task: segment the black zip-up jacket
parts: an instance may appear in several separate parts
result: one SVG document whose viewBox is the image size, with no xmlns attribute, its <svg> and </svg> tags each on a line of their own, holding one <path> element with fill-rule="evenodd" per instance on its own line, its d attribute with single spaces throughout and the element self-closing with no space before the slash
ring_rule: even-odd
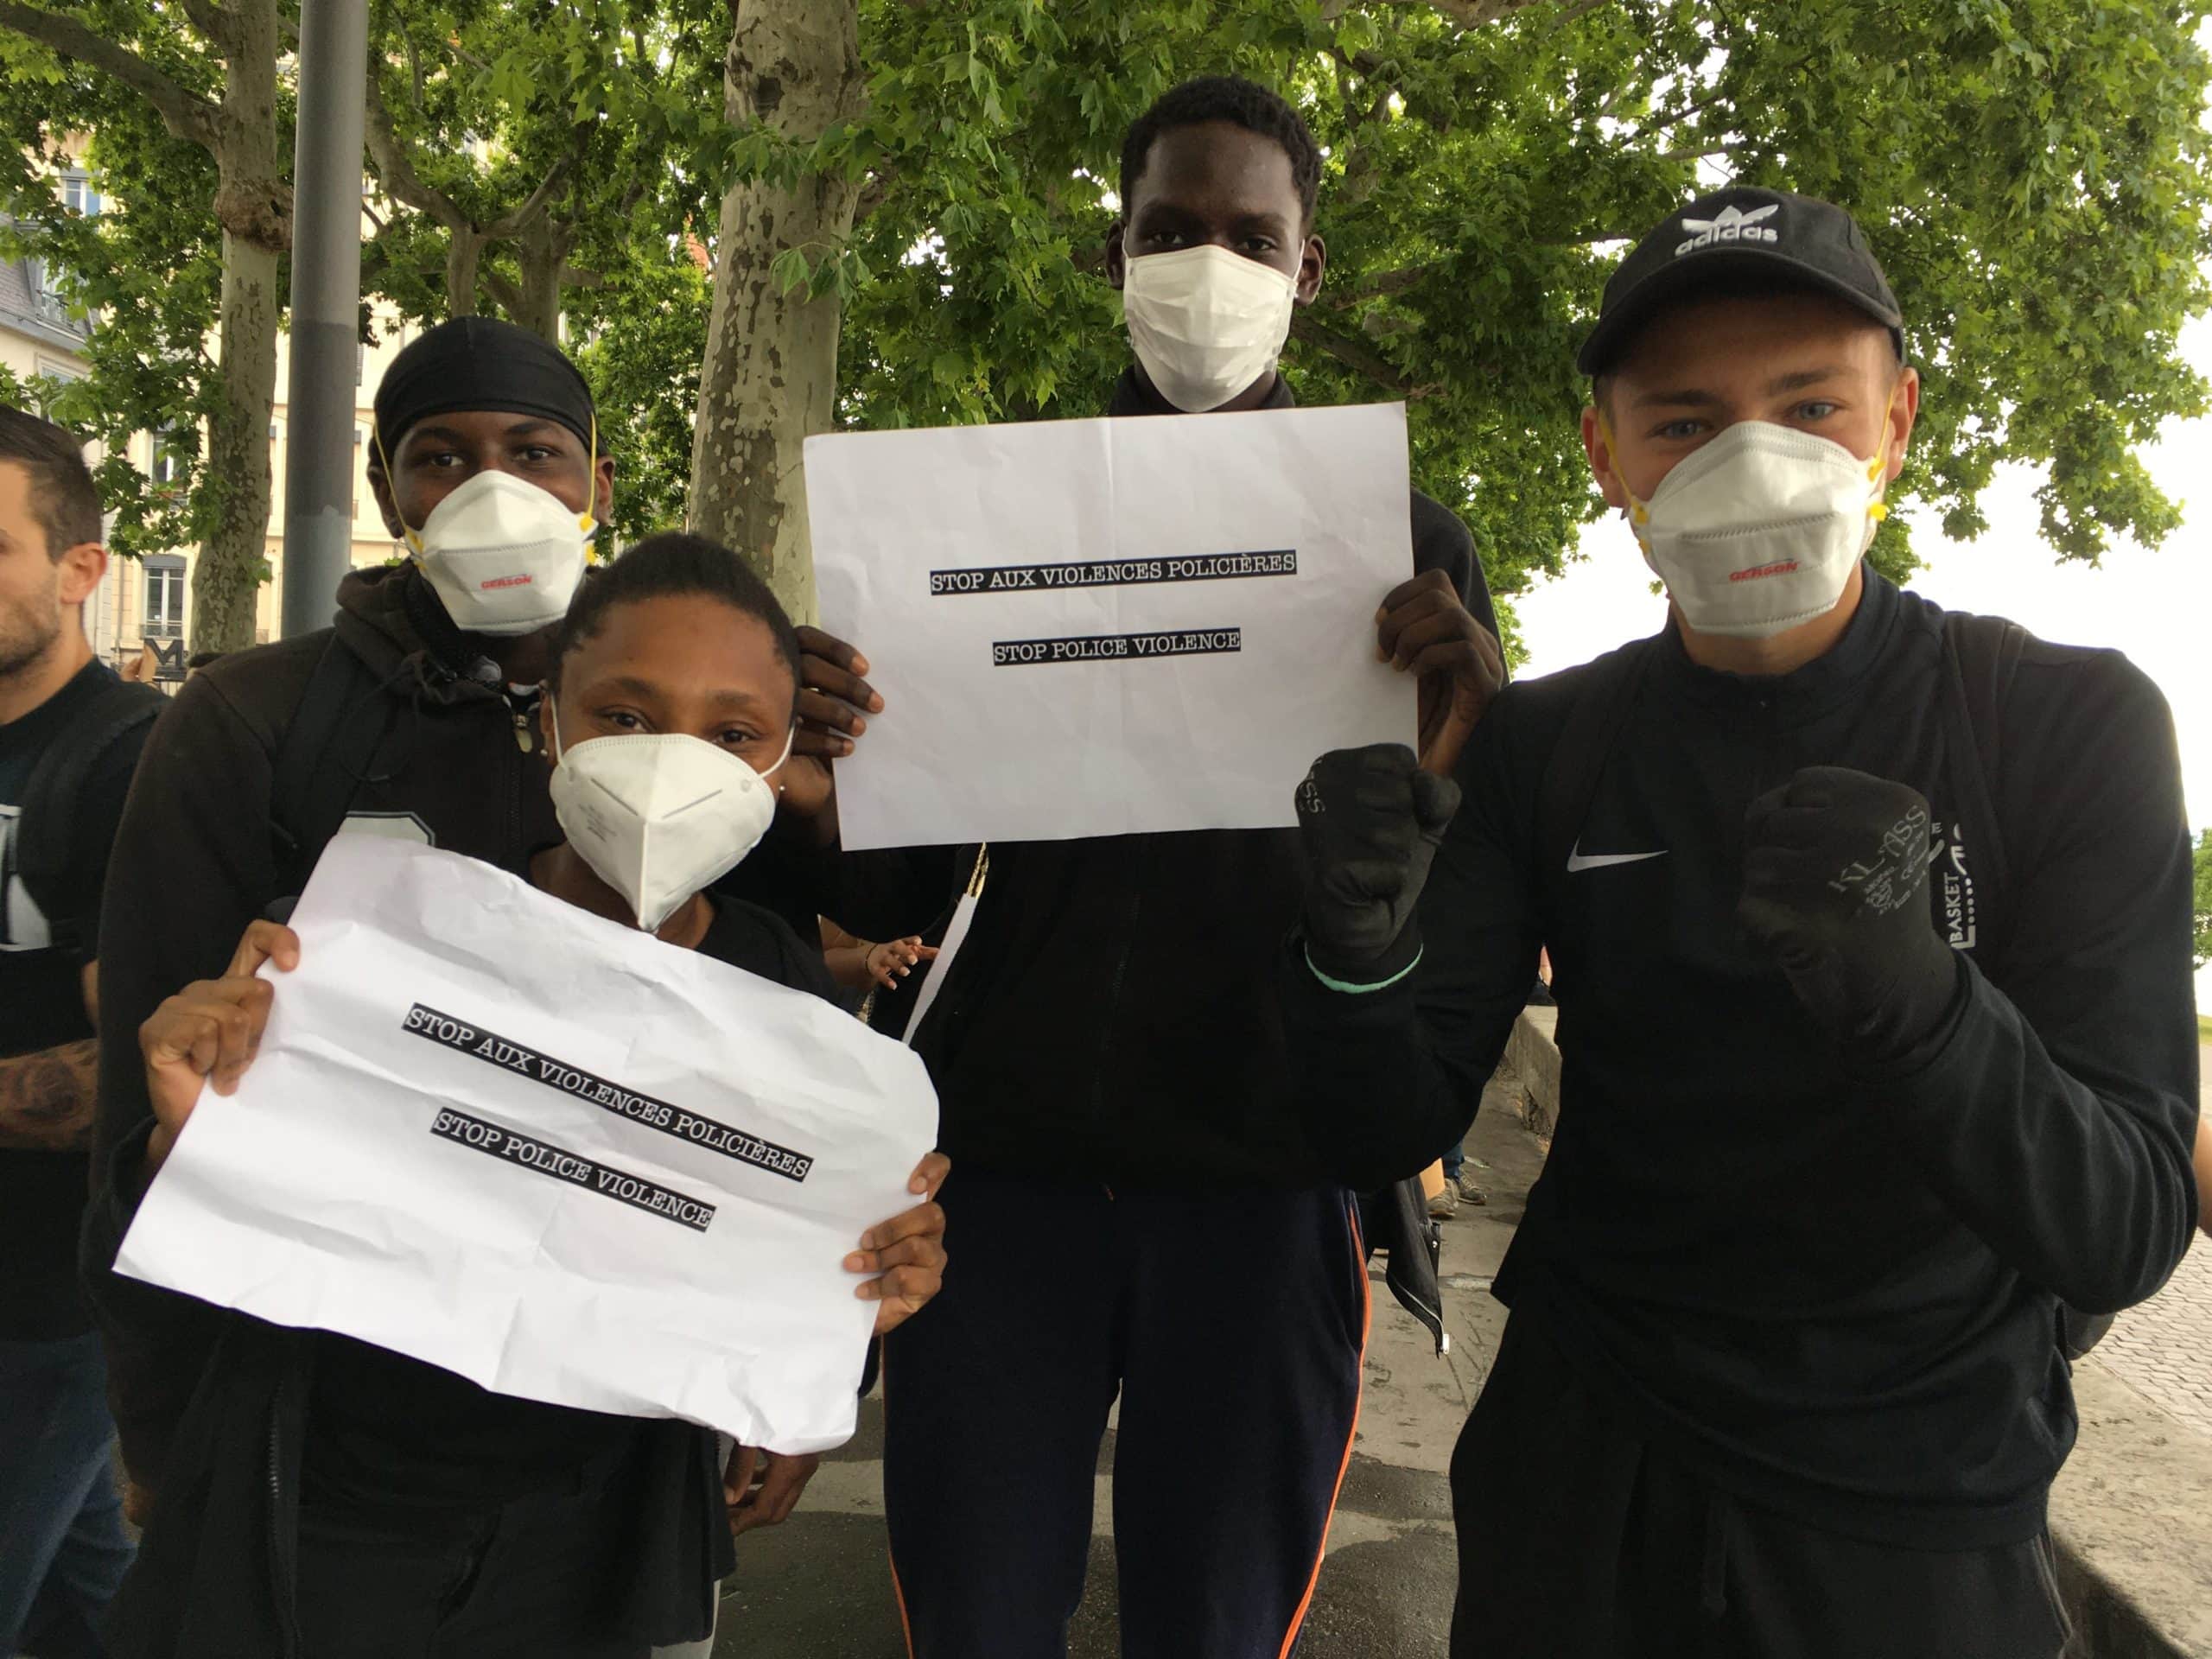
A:
<svg viewBox="0 0 2212 1659">
<path fill-rule="evenodd" d="M 111 1649 L 119 1655 L 245 1659 L 292 1653 L 279 1610 L 289 1608 L 287 1549 L 296 1529 L 301 1438 L 315 1335 L 274 1326 L 116 1274 L 111 1264 L 140 1193 L 143 1147 L 153 1124 L 137 1033 L 161 1001 L 192 981 L 221 975 L 246 925 L 296 892 L 293 879 L 321 849 L 289 855 L 272 830 L 272 776 L 288 729 L 332 640 L 359 659 L 359 700 L 389 706 L 348 711 L 346 733 L 382 732 L 358 779 L 344 779 L 351 812 L 410 815 L 440 847 L 513 869 L 559 836 L 534 734 L 497 688 L 472 677 L 465 644 L 411 566 L 354 572 L 341 584 L 335 628 L 222 658 L 191 678 L 149 734 L 116 840 L 101 924 L 99 1101 L 83 1253 L 86 1289 L 107 1344 L 111 1402 L 129 1471 L 156 1500 L 139 1561 L 116 1609 Z M 671 1421 L 646 1426 L 645 1513 L 628 1576 L 636 1628 L 703 1635 L 709 1611 L 701 1588 L 732 1565 L 711 1434 Z"/>
<path fill-rule="evenodd" d="M 1535 1319 L 1638 1427 L 1737 1496 L 1842 1533 L 1921 1548 L 1960 1549 L 2032 1537 L 2076 1427 L 2067 1367 L 2054 1340 L 2056 1304 L 2111 1311 L 2155 1293 L 2185 1250 L 2196 1212 L 2190 1163 L 2198 1090 L 2190 957 L 2191 863 L 2171 722 L 2158 690 L 2118 652 L 2027 643 L 1999 713 L 1987 789 L 2008 878 L 1976 893 L 1969 779 L 1946 753 L 1942 612 L 1868 573 L 1866 601 L 1833 652 L 1786 677 L 1742 678 L 1694 665 L 1671 627 L 1655 642 L 1571 847 L 1539 824 L 1546 770 L 1594 665 L 1515 686 L 1492 707 L 1462 761 L 1463 805 L 1434 865 L 1420 916 L 1425 957 L 1408 980 L 1355 995 L 1328 989 L 1286 952 L 1285 991 L 1302 1114 L 1334 1167 L 1364 1183 L 1423 1165 L 1466 1123 L 1522 1004 L 1539 944 L 1551 950 L 1563 1069 L 1557 1138 L 1496 1287 L 1517 1319 Z M 1928 799 L 1945 845 L 1930 881 L 1932 920 L 1966 957 L 1955 1004 L 1918 1051 L 1879 1071 L 1853 1064 L 1815 1027 L 1735 925 L 1747 804 L 1808 765 L 1842 766 L 1908 784 Z"/>
<path fill-rule="evenodd" d="M 1044 1179 L 1174 1187 L 1300 1187 L 1325 1179 L 1286 1103 L 1289 1079 L 1274 960 L 1303 899 L 1303 872 L 1295 830 L 1171 833 L 991 845 L 988 878 L 969 934 L 917 1046 L 930 1064 L 942 1101 L 941 1146 L 955 1161 Z M 975 850 L 937 847 L 846 855 L 836 861 L 835 919 L 869 938 L 894 938 L 926 929 L 966 882 Z M 1444 570 L 1479 621 L 1495 630 L 1495 615 L 1468 531 L 1451 512 L 1415 491 L 1409 499 L 1414 570 Z M 1109 409 L 1116 416 L 1173 412 L 1128 371 Z M 1289 389 L 1279 379 L 1266 408 L 1290 407 Z M 861 642 L 881 659 L 897 642 Z"/>
</svg>

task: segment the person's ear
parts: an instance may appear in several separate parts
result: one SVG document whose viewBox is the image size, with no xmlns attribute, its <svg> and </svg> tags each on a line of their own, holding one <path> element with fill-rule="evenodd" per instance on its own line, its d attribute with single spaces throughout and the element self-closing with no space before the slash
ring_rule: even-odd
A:
<svg viewBox="0 0 2212 1659">
<path fill-rule="evenodd" d="M 1109 285 L 1117 291 L 1123 289 L 1126 278 L 1126 251 L 1122 244 L 1127 222 L 1117 217 L 1109 226 L 1104 251 L 1104 271 Z"/>
<path fill-rule="evenodd" d="M 1618 474 L 1605 435 L 1599 411 L 1593 404 L 1582 410 L 1581 432 L 1587 459 L 1605 500 L 1616 511 L 1625 511 L 1629 505 L 1629 491 Z"/>
<path fill-rule="evenodd" d="M 1916 423 L 1921 386 L 1916 370 L 1910 366 L 1901 368 L 1890 405 L 1885 437 L 1886 461 L 1885 482 L 1894 482 L 1902 470 L 1912 429 Z"/>
<path fill-rule="evenodd" d="M 395 501 L 391 483 L 378 458 L 372 453 L 365 463 L 366 476 L 373 498 L 390 536 L 394 542 L 404 541 L 404 527 Z"/>
<path fill-rule="evenodd" d="M 594 465 L 594 518 L 601 526 L 611 523 L 613 507 L 615 461 L 611 453 L 597 456 Z"/>
<path fill-rule="evenodd" d="M 1319 235 L 1309 234 L 1305 239 L 1296 279 L 1295 299 L 1298 304 L 1310 305 L 1315 298 L 1324 279 L 1326 262 L 1325 245 Z"/>
<path fill-rule="evenodd" d="M 70 546 L 57 561 L 59 600 L 66 607 L 82 607 L 99 587 L 110 563 L 109 551 L 99 543 L 86 543 Z"/>
</svg>

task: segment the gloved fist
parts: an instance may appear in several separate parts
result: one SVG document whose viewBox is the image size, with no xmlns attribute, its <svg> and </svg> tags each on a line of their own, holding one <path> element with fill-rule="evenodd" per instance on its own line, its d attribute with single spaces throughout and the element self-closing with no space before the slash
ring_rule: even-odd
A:
<svg viewBox="0 0 2212 1659">
<path fill-rule="evenodd" d="M 1353 982 L 1376 982 L 1409 967 L 1420 947 L 1411 918 L 1438 847 L 1460 802 L 1455 783 L 1418 768 L 1413 751 L 1402 745 L 1378 744 L 1327 753 L 1316 761 L 1297 791 L 1296 805 L 1307 872 L 1304 919 L 1309 956 L 1320 972 Z"/>
<path fill-rule="evenodd" d="M 1927 801 L 1909 786 L 1840 767 L 1809 767 L 1751 804 L 1746 813 L 1744 886 L 1737 918 L 1749 940 L 1778 963 L 1802 1004 L 1828 1033 L 1868 1058 L 1894 1058 L 1934 1031 L 1950 1005 L 1959 969 L 1953 950 L 1934 928 L 1927 878 L 1935 853 Z"/>
</svg>

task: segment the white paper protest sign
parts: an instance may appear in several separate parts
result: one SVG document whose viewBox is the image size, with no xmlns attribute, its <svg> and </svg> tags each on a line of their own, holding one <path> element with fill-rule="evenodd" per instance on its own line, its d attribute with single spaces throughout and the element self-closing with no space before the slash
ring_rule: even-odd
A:
<svg viewBox="0 0 2212 1659">
<path fill-rule="evenodd" d="M 1413 575 L 1404 409 L 1396 404 L 827 435 L 805 441 L 810 537 L 823 627 L 861 648 L 887 707 L 836 774 L 845 848 L 1291 826 L 1294 790 L 1317 755 L 1335 748 L 1415 739 L 1412 681 L 1376 660 L 1374 614 L 1388 592 Z"/>
<path fill-rule="evenodd" d="M 204 1093 L 123 1242 L 124 1273 L 285 1325 L 325 1328 L 413 1356 L 513 1395 L 609 1412 L 686 1418 L 779 1452 L 820 1451 L 849 1437 L 875 1304 L 859 1300 L 842 1262 L 867 1228 L 913 1205 L 905 1184 L 937 1133 L 936 1099 L 919 1059 L 827 1002 L 580 911 L 485 863 L 400 842 L 343 836 L 331 841 L 294 915 L 301 965 L 281 975 L 264 1045 L 235 1096 Z"/>
</svg>

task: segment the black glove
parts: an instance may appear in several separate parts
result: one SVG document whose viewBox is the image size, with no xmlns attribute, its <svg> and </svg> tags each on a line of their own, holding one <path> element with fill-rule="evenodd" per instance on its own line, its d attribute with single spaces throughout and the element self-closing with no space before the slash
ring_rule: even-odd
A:
<svg viewBox="0 0 2212 1659">
<path fill-rule="evenodd" d="M 1316 761 L 1297 791 L 1296 806 L 1307 869 L 1304 925 L 1309 958 L 1321 974 L 1356 984 L 1377 984 L 1403 972 L 1420 954 L 1420 938 L 1413 914 L 1439 844 L 1459 804 L 1460 791 L 1452 781 L 1418 769 L 1413 751 L 1402 744 L 1378 744 L 1327 753 Z"/>
<path fill-rule="evenodd" d="M 1778 963 L 1801 1003 L 1822 1027 L 1862 1058 L 1876 1060 L 1901 1057 L 1935 1031 L 1952 1006 L 1959 970 L 1955 952 L 1933 926 L 1927 874 L 1934 853 L 1928 803 L 1909 786 L 1842 767 L 1810 767 L 1751 804 L 1746 813 L 1744 886 L 1737 917 L 1748 938 Z"/>
</svg>

